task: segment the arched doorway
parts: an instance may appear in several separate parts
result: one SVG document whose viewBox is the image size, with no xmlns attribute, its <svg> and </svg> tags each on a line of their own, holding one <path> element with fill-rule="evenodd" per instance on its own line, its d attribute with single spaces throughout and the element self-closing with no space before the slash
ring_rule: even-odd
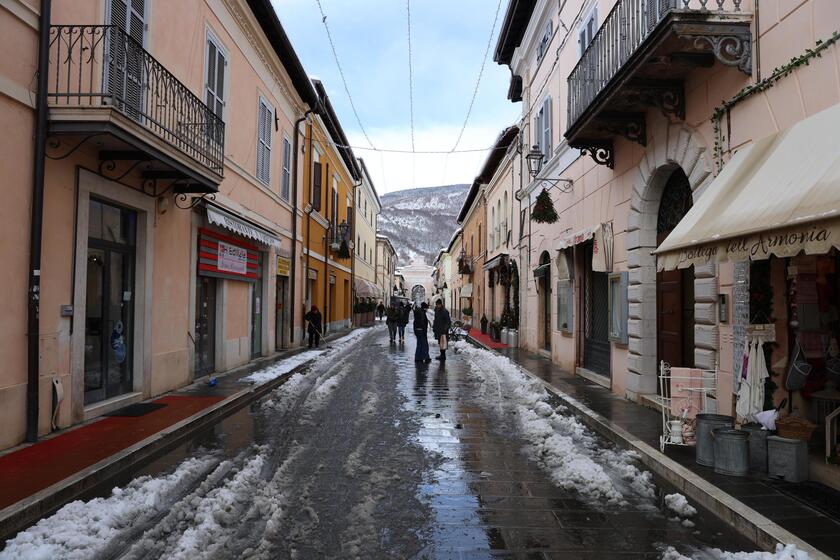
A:
<svg viewBox="0 0 840 560">
<path fill-rule="evenodd" d="M 673 366 L 686 367 L 694 367 L 694 268 L 674 270 L 658 272 L 656 280 L 657 324 L 657 363 L 663 360 Z M 657 246 L 663 242 L 692 206 L 693 197 L 688 178 L 682 168 L 677 167 L 670 174 L 663 190 L 657 217 Z"/>
<path fill-rule="evenodd" d="M 628 296 L 629 302 L 628 348 L 626 390 L 628 397 L 634 399 L 641 395 L 658 393 L 658 343 L 657 260 L 654 251 L 659 243 L 658 223 L 661 204 L 668 183 L 677 168 L 687 179 L 692 197 L 696 197 L 714 178 L 710 150 L 701 134 L 681 123 L 657 128 L 658 132 L 649 140 L 645 155 L 640 162 L 634 177 L 628 216 L 626 241 L 629 288 Z M 700 287 L 698 301 L 705 306 L 705 313 L 696 316 L 693 332 L 705 330 L 711 337 L 714 333 L 717 308 L 717 271 L 715 263 L 710 263 L 695 272 L 694 285 Z M 706 347 L 695 355 L 695 366 L 711 369 L 715 366 L 716 352 L 714 347 Z M 665 202 L 664 207 L 671 208 L 674 204 Z M 680 352 L 687 351 L 685 343 Z"/>
<path fill-rule="evenodd" d="M 550 264 L 551 258 L 548 252 L 544 251 L 540 256 L 538 272 L 540 306 L 541 324 L 540 337 L 542 344 L 542 348 L 549 351 L 551 350 L 551 285 Z"/>
</svg>

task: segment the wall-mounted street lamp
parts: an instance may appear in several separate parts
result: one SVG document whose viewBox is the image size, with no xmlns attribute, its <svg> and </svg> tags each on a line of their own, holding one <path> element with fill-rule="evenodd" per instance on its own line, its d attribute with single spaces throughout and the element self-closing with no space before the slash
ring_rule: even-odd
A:
<svg viewBox="0 0 840 560">
<path fill-rule="evenodd" d="M 551 187 L 559 186 L 557 184 L 564 183 L 559 187 L 562 192 L 570 192 L 573 187 L 573 180 L 561 178 L 554 179 L 545 177 L 538 177 L 542 167 L 545 157 L 543 153 L 537 145 L 533 145 L 525 157 L 530 175 L 535 180 L 550 183 Z"/>
</svg>

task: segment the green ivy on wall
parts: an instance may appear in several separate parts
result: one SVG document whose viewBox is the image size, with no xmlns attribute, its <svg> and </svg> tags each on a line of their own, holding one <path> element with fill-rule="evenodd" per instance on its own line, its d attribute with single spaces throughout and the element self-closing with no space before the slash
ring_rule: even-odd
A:
<svg viewBox="0 0 840 560">
<path fill-rule="evenodd" d="M 829 39 L 817 41 L 814 49 L 807 49 L 805 53 L 792 59 L 786 64 L 775 69 L 769 77 L 745 87 L 729 100 L 725 102 L 714 110 L 712 117 L 714 140 L 713 154 L 718 172 L 722 171 L 723 163 L 723 148 L 724 138 L 721 128 L 721 121 L 724 115 L 728 116 L 732 107 L 753 95 L 767 90 L 780 80 L 793 72 L 797 67 L 809 65 L 812 58 L 821 58 L 823 50 L 840 40 L 840 32 L 835 31 Z"/>
</svg>

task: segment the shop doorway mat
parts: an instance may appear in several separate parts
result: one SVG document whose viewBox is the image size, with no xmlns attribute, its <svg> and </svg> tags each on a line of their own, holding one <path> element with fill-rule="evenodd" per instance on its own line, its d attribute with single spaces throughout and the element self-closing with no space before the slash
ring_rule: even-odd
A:
<svg viewBox="0 0 840 560">
<path fill-rule="evenodd" d="M 165 407 L 167 404 L 151 402 L 152 403 L 137 403 L 120 408 L 104 415 L 110 417 L 140 417 Z"/>
<path fill-rule="evenodd" d="M 840 492 L 834 489 L 817 482 L 811 481 L 806 481 L 797 483 L 769 480 L 764 483 L 768 485 L 782 493 L 794 498 L 808 506 L 819 511 L 825 515 L 834 519 L 840 521 Z"/>
</svg>

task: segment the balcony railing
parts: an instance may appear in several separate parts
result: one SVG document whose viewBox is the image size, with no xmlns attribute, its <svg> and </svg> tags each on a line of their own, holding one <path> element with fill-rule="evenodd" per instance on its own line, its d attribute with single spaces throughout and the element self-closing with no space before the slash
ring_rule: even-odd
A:
<svg viewBox="0 0 840 560">
<path fill-rule="evenodd" d="M 606 18 L 574 69 L 568 77 L 568 104 L 569 126 L 573 126 L 581 116 L 624 65 L 629 62 L 637 50 L 668 15 L 675 12 L 715 15 L 721 15 L 741 13 L 742 0 L 619 0 Z M 739 54 L 733 51 L 742 48 L 738 43 L 725 44 L 717 43 L 712 47 L 717 51 L 721 49 L 728 51 L 716 54 L 735 58 Z"/>
<path fill-rule="evenodd" d="M 101 25 L 55 25 L 50 30 L 50 74 L 48 98 L 52 107 L 110 107 L 117 110 L 155 135 L 219 176 L 223 175 L 225 130 L 223 121 L 205 104 L 136 41 L 117 26 Z"/>
</svg>

